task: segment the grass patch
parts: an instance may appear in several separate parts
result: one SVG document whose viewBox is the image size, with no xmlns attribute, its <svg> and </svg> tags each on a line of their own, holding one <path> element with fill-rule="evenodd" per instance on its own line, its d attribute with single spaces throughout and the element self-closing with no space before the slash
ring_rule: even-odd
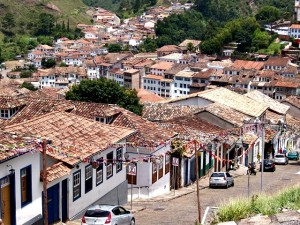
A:
<svg viewBox="0 0 300 225">
<path fill-rule="evenodd" d="M 274 55 L 280 53 L 284 46 L 281 44 L 276 42 L 272 42 L 268 47 L 267 49 L 261 49 L 256 52 L 258 53 L 272 55 Z"/>
<path fill-rule="evenodd" d="M 267 215 L 273 215 L 281 211 L 282 208 L 285 208 L 293 210 L 300 209 L 300 186 L 291 187 L 286 189 L 279 192 L 275 195 L 271 196 L 265 194 L 252 196 L 250 199 L 246 198 L 239 198 L 230 200 L 227 202 L 222 203 L 220 207 L 217 212 L 217 217 L 214 222 L 216 223 L 220 222 L 231 221 L 238 221 L 245 218 L 258 214 Z"/>
</svg>

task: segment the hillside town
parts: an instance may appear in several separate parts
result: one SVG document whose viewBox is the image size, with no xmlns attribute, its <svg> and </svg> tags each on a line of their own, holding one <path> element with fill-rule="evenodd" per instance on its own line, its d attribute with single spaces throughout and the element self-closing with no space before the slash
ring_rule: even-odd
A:
<svg viewBox="0 0 300 225">
<path fill-rule="evenodd" d="M 277 154 L 285 154 L 300 150 L 300 92 L 299 59 L 288 43 L 279 55 L 252 54 L 253 61 L 231 58 L 234 48 L 224 48 L 222 55 L 203 55 L 200 50 L 201 40 L 185 40 L 178 45 L 166 45 L 153 52 L 133 53 L 146 37 L 155 38 L 155 23 L 171 14 L 189 10 L 192 4 L 177 4 L 167 7 L 155 7 L 138 17 L 121 21 L 116 14 L 98 7 L 92 17 L 93 25 L 77 24 L 84 34 L 83 38 L 76 40 L 60 38 L 54 42 L 53 46 L 41 45 L 30 51 L 18 67 L 36 66 L 37 70 L 30 78 L 20 78 L 21 71 L 7 70 L 0 81 L 0 172 L 1 188 L 0 215 L 5 225 L 41 224 L 47 207 L 47 223 L 64 222 L 77 218 L 90 206 L 98 202 L 122 205 L 127 204 L 130 199 L 151 199 L 191 185 L 211 172 L 229 171 L 233 167 L 246 167 L 251 163 L 258 163 Z M 65 100 L 66 94 L 73 85 L 77 85 L 84 80 L 95 80 L 101 78 L 111 79 L 126 89 L 136 89 L 143 108 L 141 117 L 115 104 L 110 104 Z M 116 44 L 129 47 L 127 52 L 110 53 L 105 44 Z M 293 38 L 300 28 L 298 24 L 290 24 L 287 35 Z M 42 67 L 42 61 L 54 59 L 57 66 L 47 69 Z M 26 80 L 39 90 L 31 91 L 19 86 Z"/>
</svg>

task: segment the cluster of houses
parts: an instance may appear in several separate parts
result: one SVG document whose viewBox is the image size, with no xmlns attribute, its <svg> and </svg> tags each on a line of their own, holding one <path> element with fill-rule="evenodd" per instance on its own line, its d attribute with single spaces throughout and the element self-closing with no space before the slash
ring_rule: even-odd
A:
<svg viewBox="0 0 300 225">
<path fill-rule="evenodd" d="M 68 101 L 58 96 L 54 88 L 43 88 L 37 91 L 19 89 L 14 80 L 3 79 L 0 84 L 0 124 L 1 128 L 0 139 L 0 214 L 5 224 L 35 224 L 43 219 L 43 184 L 47 186 L 47 207 L 49 224 L 59 221 L 66 221 L 74 218 L 84 211 L 93 203 L 125 204 L 131 193 L 130 188 L 132 184 L 133 198 L 150 198 L 167 193 L 174 189 L 192 184 L 196 179 L 196 157 L 198 157 L 199 176 L 203 176 L 210 171 L 226 171 L 232 162 L 246 166 L 250 162 L 258 162 L 263 152 L 268 153 L 272 151 L 280 152 L 284 149 L 290 151 L 300 147 L 300 99 L 295 96 L 291 96 L 280 102 L 257 90 L 250 91 L 246 94 L 241 94 L 224 87 L 218 87 L 167 100 L 144 90 L 140 96 L 144 106 L 143 115 L 139 116 L 116 105 L 86 102 Z"/>
<path fill-rule="evenodd" d="M 160 48 L 154 53 L 142 53 L 134 54 L 130 52 L 112 53 L 108 53 L 104 55 L 97 55 L 90 57 L 87 52 L 84 60 L 82 54 L 76 58 L 61 58 L 56 60 L 61 60 L 69 66 L 67 67 L 58 67 L 47 69 L 39 69 L 33 76 L 32 82 L 37 88 L 52 87 L 59 89 L 66 89 L 84 79 L 97 79 L 102 77 L 113 80 L 122 86 L 128 88 L 143 89 L 162 97 L 168 99 L 184 96 L 207 89 L 217 87 L 225 87 L 240 93 L 246 93 L 252 90 L 257 90 L 275 99 L 281 100 L 293 95 L 299 95 L 300 91 L 300 80 L 298 74 L 299 68 L 292 58 L 280 56 L 265 56 L 257 55 L 257 61 L 239 60 L 233 60 L 228 57 L 221 58 L 204 55 L 199 53 L 198 50 L 201 41 L 191 40 L 186 40 L 179 45 L 167 45 Z M 193 43 L 195 52 L 191 52 L 187 50 L 189 43 Z M 16 76 L 14 71 L 7 76 Z M 62 57 L 63 53 L 57 53 Z"/>
</svg>

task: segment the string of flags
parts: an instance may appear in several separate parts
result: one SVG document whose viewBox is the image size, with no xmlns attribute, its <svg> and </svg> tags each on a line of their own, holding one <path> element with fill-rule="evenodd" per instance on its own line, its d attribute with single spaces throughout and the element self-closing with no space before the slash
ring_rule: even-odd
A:
<svg viewBox="0 0 300 225">
<path fill-rule="evenodd" d="M 94 168 L 96 168 L 103 163 L 105 166 L 109 164 L 113 164 L 124 163 L 126 164 L 134 162 L 136 163 L 139 162 L 150 163 L 148 162 L 157 163 L 162 163 L 164 158 L 164 154 L 144 156 L 135 157 L 130 159 L 126 159 L 125 154 L 122 158 L 118 158 L 109 159 L 101 157 L 97 159 L 93 159 L 93 157 L 89 158 L 82 158 L 71 153 L 63 152 L 58 148 L 54 145 L 48 144 L 47 147 L 47 151 L 50 153 L 57 153 L 64 157 L 73 157 L 80 159 L 84 163 L 88 163 L 92 164 Z M 42 147 L 40 142 L 36 142 L 34 147 L 28 148 L 25 143 L 20 143 L 18 146 L 17 144 L 9 145 L 0 144 L 0 151 L 8 151 L 14 154 L 22 155 L 29 152 L 34 153 L 40 151 Z M 221 161 L 228 163 L 234 160 L 229 160 L 223 159 L 212 151 L 207 149 L 207 144 L 200 144 L 199 148 L 201 148 L 203 152 L 207 152 L 210 155 L 216 160 Z M 127 146 L 129 145 L 132 146 L 134 145 L 129 143 L 123 144 L 115 144 L 111 146 L 117 148 Z M 246 150 L 243 154 L 247 155 L 249 150 L 253 147 L 254 143 Z M 170 155 L 175 151 L 174 150 L 166 152 L 166 155 Z M 196 140 L 190 140 L 186 145 L 192 144 Z M 73 146 L 74 150 L 76 148 Z M 170 142 L 167 143 L 170 144 Z M 243 155 L 239 156 L 240 157 Z"/>
</svg>

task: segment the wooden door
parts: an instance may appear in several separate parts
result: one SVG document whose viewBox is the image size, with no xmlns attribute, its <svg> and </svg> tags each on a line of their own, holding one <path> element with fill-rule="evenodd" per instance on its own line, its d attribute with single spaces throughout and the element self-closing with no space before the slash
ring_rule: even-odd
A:
<svg viewBox="0 0 300 225">
<path fill-rule="evenodd" d="M 2 209 L 2 219 L 4 224 L 7 225 L 11 225 L 11 216 L 10 211 L 11 213 L 10 195 L 10 185 L 8 177 L 1 180 L 1 191 Z"/>
</svg>

